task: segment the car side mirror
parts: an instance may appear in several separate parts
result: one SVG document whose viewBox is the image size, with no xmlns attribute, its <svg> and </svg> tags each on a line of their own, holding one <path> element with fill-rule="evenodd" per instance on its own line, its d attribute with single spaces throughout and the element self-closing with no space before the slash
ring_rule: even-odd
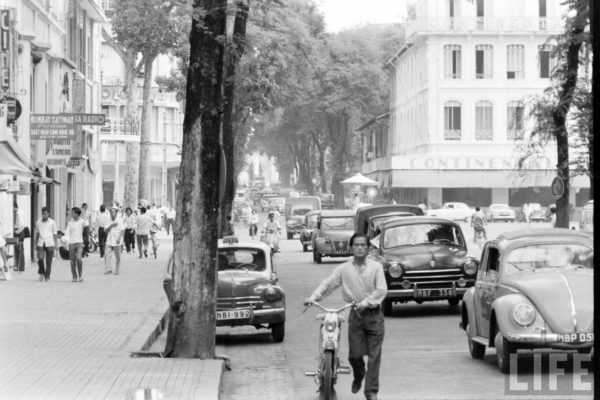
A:
<svg viewBox="0 0 600 400">
<path fill-rule="evenodd" d="M 276 273 L 274 271 L 271 275 L 271 280 L 274 282 L 278 282 L 278 278 Z"/>
<path fill-rule="evenodd" d="M 370 248 L 370 253 L 374 256 L 379 256 L 380 254 L 380 250 L 376 247 L 371 245 Z"/>
</svg>

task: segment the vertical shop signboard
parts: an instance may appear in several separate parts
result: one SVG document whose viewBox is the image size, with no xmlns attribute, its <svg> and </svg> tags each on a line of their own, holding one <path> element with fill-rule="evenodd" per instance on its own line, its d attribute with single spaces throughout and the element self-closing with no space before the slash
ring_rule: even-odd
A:
<svg viewBox="0 0 600 400">
<path fill-rule="evenodd" d="M 10 43 L 11 39 L 10 24 L 10 10 L 6 9 L 2 9 L 0 12 L 0 88 L 4 91 L 9 91 L 10 87 Z"/>
</svg>

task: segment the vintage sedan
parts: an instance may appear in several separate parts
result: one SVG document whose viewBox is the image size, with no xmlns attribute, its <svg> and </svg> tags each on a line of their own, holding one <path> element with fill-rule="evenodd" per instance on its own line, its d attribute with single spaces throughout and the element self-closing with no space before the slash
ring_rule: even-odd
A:
<svg viewBox="0 0 600 400">
<path fill-rule="evenodd" d="M 249 325 L 258 328 L 267 328 L 271 330 L 271 334 L 274 342 L 283 342 L 285 334 L 285 293 L 279 285 L 270 253 L 270 249 L 266 244 L 254 241 L 250 242 L 238 242 L 237 237 L 227 237 L 218 241 L 218 276 L 216 322 L 216 326 L 242 326 Z M 168 264 L 164 287 L 170 302 L 171 289 L 172 263 L 172 255 Z"/>
<path fill-rule="evenodd" d="M 354 216 L 355 212 L 352 210 L 322 210 L 319 215 L 316 228 L 313 232 L 313 260 L 317 263 L 321 264 L 323 256 L 336 257 L 345 257 L 353 254 L 349 245 L 349 240 L 354 232 Z"/>
<path fill-rule="evenodd" d="M 454 221 L 434 217 L 414 216 L 412 217 L 398 217 L 385 222 L 380 226 L 381 234 L 372 240 L 371 256 L 383 265 L 388 288 L 387 296 L 383 303 L 383 315 L 391 315 L 394 302 L 415 301 L 420 304 L 425 301 L 447 300 L 453 306 L 457 305 L 464 294 L 474 283 L 478 263 L 476 259 L 467 255 L 467 245 L 460 226 Z"/>
<path fill-rule="evenodd" d="M 486 217 L 489 222 L 499 221 L 514 222 L 515 220 L 515 211 L 507 204 L 490 204 Z"/>
<path fill-rule="evenodd" d="M 465 330 L 471 356 L 476 359 L 483 359 L 487 347 L 496 347 L 498 368 L 505 373 L 509 372 L 511 354 L 516 354 L 517 349 L 549 348 L 563 350 L 591 351 L 594 342 L 593 319 L 593 245 L 592 236 L 586 233 L 563 229 L 546 229 L 532 230 L 528 229 L 506 233 L 485 243 L 475 285 L 463 296 L 461 328 Z"/>
<path fill-rule="evenodd" d="M 305 214 L 303 228 L 300 234 L 300 241 L 303 247 L 304 252 L 308 251 L 308 245 L 312 246 L 312 235 L 315 228 L 317 227 L 318 217 L 321 211 L 317 210 L 318 211 L 311 211 Z"/>
<path fill-rule="evenodd" d="M 357 210 L 354 219 L 354 229 L 355 233 L 365 234 L 371 239 L 379 234 L 380 230 L 380 225 L 387 220 L 396 217 L 415 216 L 424 215 L 423 209 L 415 205 L 399 204 L 389 204 L 387 205 L 377 205 L 362 207 Z"/>
<path fill-rule="evenodd" d="M 467 204 L 460 202 L 449 202 L 443 204 L 441 208 L 437 209 L 431 209 L 427 211 L 427 216 L 432 216 L 450 219 L 451 220 L 464 221 L 469 222 L 471 218 L 475 211 L 475 208 L 470 208 Z"/>
</svg>

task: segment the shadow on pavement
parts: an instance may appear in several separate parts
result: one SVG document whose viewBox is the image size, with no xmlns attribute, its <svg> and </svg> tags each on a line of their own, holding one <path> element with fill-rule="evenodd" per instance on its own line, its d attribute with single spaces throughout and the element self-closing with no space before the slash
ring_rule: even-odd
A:
<svg viewBox="0 0 600 400">
<path fill-rule="evenodd" d="M 409 318 L 413 317 L 418 318 L 424 317 L 446 315 L 450 316 L 454 315 L 458 316 L 461 314 L 459 306 L 451 306 L 446 302 L 444 303 L 440 302 L 436 304 L 424 304 L 420 305 L 414 303 L 410 304 L 396 304 L 393 306 L 392 315 L 385 318 Z"/>
</svg>

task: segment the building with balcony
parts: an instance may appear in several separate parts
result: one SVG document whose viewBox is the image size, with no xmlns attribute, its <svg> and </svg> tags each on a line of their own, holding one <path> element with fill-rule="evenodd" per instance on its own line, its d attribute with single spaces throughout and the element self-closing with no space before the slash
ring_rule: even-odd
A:
<svg viewBox="0 0 600 400">
<path fill-rule="evenodd" d="M 99 147 L 99 126 L 77 125 L 73 127 L 74 139 L 39 138 L 32 130 L 30 120 L 31 114 L 100 114 L 100 39 L 101 25 L 107 21 L 98 0 L 3 0 L 1 4 L 0 45 L 0 102 L 9 103 L 9 119 L 0 131 L 4 135 L 8 135 L 36 171 L 37 178 L 32 181 L 29 177 L 23 180 L 13 175 L 0 177 L 0 217 L 5 235 L 12 231 L 12 203 L 16 202 L 26 215 L 32 233 L 35 222 L 40 216 L 41 206 L 47 206 L 60 229 L 65 228 L 70 208 L 86 202 L 93 208 L 101 202 L 101 170 L 97 151 Z M 3 183 L 7 180 L 20 180 L 15 192 Z M 33 245 L 26 243 L 33 255 Z M 60 159 L 55 157 L 60 152 Z"/>
<path fill-rule="evenodd" d="M 549 77 L 553 67 L 549 37 L 563 31 L 561 0 L 421 0 L 416 3 L 416 18 L 406 26 L 406 41 L 385 67 L 389 77 L 390 95 L 389 113 L 378 117 L 363 126 L 363 174 L 378 181 L 382 191 L 399 202 L 439 204 L 451 201 L 462 201 L 474 206 L 487 206 L 492 203 L 507 203 L 518 208 L 526 201 L 553 204 L 549 186 L 556 173 L 556 149 L 552 148 L 527 162 L 524 170 L 517 170 L 517 160 L 520 156 L 519 145 L 527 141 L 532 124 L 528 117 L 527 98 L 542 92 L 550 83 Z M 573 182 L 572 203 L 584 202 L 589 181 L 578 176 Z"/>
<path fill-rule="evenodd" d="M 138 119 L 133 121 L 125 118 L 125 100 L 123 90 L 124 64 L 118 53 L 106 42 L 102 43 L 101 62 L 103 74 L 101 96 L 102 111 L 107 117 L 107 124 L 100 129 L 103 179 L 102 186 L 104 204 L 111 204 L 115 201 L 123 205 L 126 166 L 126 143 L 140 143 L 142 96 L 142 76 L 138 80 L 138 84 L 135 91 L 135 100 L 138 106 Z M 150 138 L 151 146 L 150 154 L 151 194 L 149 199 L 144 199 L 152 203 L 163 205 L 167 203 L 174 205 L 176 200 L 177 180 L 181 158 L 183 111 L 174 93 L 169 93 L 161 90 L 155 83 L 151 90 Z M 174 64 L 169 56 L 161 54 L 154 64 L 153 76 L 168 75 Z M 104 1 L 105 6 L 111 6 L 112 2 Z M 109 16 L 110 10 L 106 10 Z"/>
</svg>

